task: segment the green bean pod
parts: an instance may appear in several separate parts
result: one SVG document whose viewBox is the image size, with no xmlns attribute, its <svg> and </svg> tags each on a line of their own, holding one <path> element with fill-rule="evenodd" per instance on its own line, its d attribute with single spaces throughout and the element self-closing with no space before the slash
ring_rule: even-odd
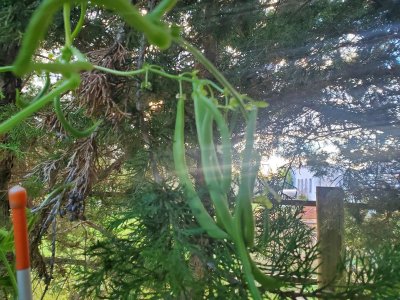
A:
<svg viewBox="0 0 400 300">
<path fill-rule="evenodd" d="M 264 289 L 269 291 L 276 290 L 284 286 L 284 282 L 281 281 L 270 276 L 265 275 L 250 258 L 250 261 L 252 272 L 256 281 L 261 284 Z"/>
<path fill-rule="evenodd" d="M 208 213 L 203 204 L 198 196 L 190 179 L 185 157 L 184 132 L 184 99 L 180 98 L 178 101 L 177 112 L 175 127 L 173 149 L 173 154 L 176 172 L 187 195 L 188 199 L 188 203 L 199 225 L 213 238 L 220 239 L 228 238 L 227 233 L 217 226 L 213 218 Z"/>
<path fill-rule="evenodd" d="M 231 225 L 229 222 L 229 216 L 224 218 L 224 213 L 221 212 L 224 211 L 226 213 L 228 206 L 222 204 L 224 200 L 221 198 L 220 193 L 222 193 L 220 184 L 222 177 L 218 160 L 215 151 L 213 151 L 214 147 L 213 141 L 211 141 L 207 147 L 201 151 L 201 166 L 203 174 L 209 193 L 211 199 L 215 208 L 216 218 L 218 226 L 225 229 L 230 235 Z M 208 125 L 213 123 L 213 119 L 211 114 L 206 110 L 203 115 L 203 119 L 200 125 L 203 133 L 208 131 L 212 137 L 212 127 L 211 131 Z M 218 207 L 222 205 L 222 209 Z M 208 158 L 208 161 L 205 159 Z"/>
<path fill-rule="evenodd" d="M 213 119 L 212 114 L 203 106 L 201 105 L 195 109 L 195 113 L 202 116 L 201 119 L 196 117 L 196 128 L 201 128 L 199 132 L 203 135 L 198 137 L 199 143 L 204 147 L 201 151 L 201 156 L 202 170 L 210 196 L 214 206 L 216 207 L 215 212 L 218 225 L 223 228 L 231 230 L 231 224 L 229 224 L 229 216 L 224 218 L 222 211 L 226 212 L 228 206 L 222 204 L 225 199 L 221 200 L 221 196 L 217 194 L 222 192 L 221 187 L 222 174 L 220 168 L 218 159 L 216 153 L 214 143 L 212 138 L 206 141 L 205 142 L 203 137 L 207 134 L 212 137 L 213 131 L 211 124 L 213 124 Z M 218 209 L 217 207 L 222 206 L 222 208 Z"/>
<path fill-rule="evenodd" d="M 70 90 L 72 90 L 78 87 L 80 83 L 79 75 L 75 74 L 66 80 L 62 81 L 60 85 L 59 85 L 41 98 L 34 102 L 11 117 L 7 120 L 0 124 L 0 134 L 4 134 L 19 124 L 27 118 L 39 110 L 50 102 L 56 97 Z"/>
<path fill-rule="evenodd" d="M 242 165 L 241 169 L 239 189 L 236 202 L 235 215 L 235 220 L 241 225 L 243 237 L 246 245 L 251 248 L 254 244 L 255 227 L 252 206 L 253 189 L 254 185 L 250 180 L 255 179 L 252 175 L 252 165 L 253 153 L 254 137 L 257 115 L 257 110 L 256 108 L 249 112 L 246 134 L 246 143 L 244 151 Z"/>
<path fill-rule="evenodd" d="M 231 186 L 232 174 L 232 162 L 231 143 L 230 132 L 228 127 L 222 115 L 214 103 L 203 94 L 197 88 L 197 92 L 195 89 L 195 95 L 199 104 L 199 109 L 203 107 L 208 110 L 212 115 L 217 125 L 219 131 L 221 135 L 222 143 L 222 165 L 221 169 L 222 175 L 221 187 L 225 193 L 229 192 Z M 209 142 L 213 143 L 212 138 Z M 202 118 L 201 114 L 198 118 Z M 209 126 L 206 123 L 205 126 Z M 215 147 L 212 148 L 215 150 Z"/>
<path fill-rule="evenodd" d="M 201 130 L 197 132 L 203 135 L 197 137 L 201 142 L 205 151 L 207 152 L 207 157 L 212 168 L 215 177 L 215 181 L 218 185 L 219 189 L 223 192 L 222 185 L 222 174 L 219 160 L 218 159 L 213 139 L 213 127 L 212 125 L 214 121 L 213 117 L 209 110 L 205 109 L 201 116 L 203 116 L 198 125 Z M 203 138 L 207 136 L 210 138 Z M 199 106 L 204 106 L 200 104 Z"/>
<path fill-rule="evenodd" d="M 203 104 L 208 108 L 210 112 L 213 116 L 221 135 L 222 143 L 222 164 L 221 168 L 222 172 L 222 178 L 221 185 L 222 189 L 225 193 L 229 192 L 231 188 L 232 176 L 232 160 L 231 145 L 230 132 L 228 127 L 226 124 L 224 119 L 222 115 L 213 103 L 208 99 L 202 96 L 203 100 Z"/>
<path fill-rule="evenodd" d="M 200 148 L 206 152 L 207 152 L 206 158 L 210 161 L 213 172 L 215 177 L 214 181 L 218 182 L 218 186 L 221 186 L 222 180 L 222 173 L 215 149 L 213 138 L 213 126 L 214 119 L 211 113 L 206 106 L 201 104 L 200 96 L 203 93 L 202 88 L 203 84 L 199 84 L 198 78 L 193 83 L 193 89 L 192 98 L 194 102 L 195 114 L 196 127 Z"/>
<path fill-rule="evenodd" d="M 259 153 L 255 152 L 253 152 L 254 163 L 253 163 L 249 172 L 249 178 L 248 176 L 250 191 L 253 192 L 254 190 L 255 185 L 257 178 L 258 173 L 260 166 L 261 160 L 261 156 Z M 252 197 L 253 199 L 253 195 L 252 193 Z"/>
<path fill-rule="evenodd" d="M 213 140 L 213 119 L 209 117 L 212 116 L 212 112 L 206 107 L 204 107 L 203 102 L 199 94 L 195 90 L 192 95 L 194 101 L 196 124 L 201 152 L 202 169 L 211 199 L 215 208 L 218 222 L 222 224 L 226 231 L 231 234 L 233 230 L 233 225 L 226 194 L 220 184 L 220 176 L 217 157 Z"/>
<path fill-rule="evenodd" d="M 237 254 L 241 262 L 242 266 L 242 271 L 247 282 L 249 290 L 251 295 L 254 300 L 260 300 L 262 299 L 259 291 L 255 283 L 255 275 L 253 271 L 253 263 L 251 258 L 244 243 L 241 233 L 241 224 L 236 222 L 234 223 L 235 229 L 235 233 L 233 238 Z"/>
<path fill-rule="evenodd" d="M 76 138 L 84 138 L 89 136 L 97 129 L 101 122 L 100 120 L 88 128 L 84 130 L 79 130 L 73 127 L 68 121 L 62 112 L 60 98 L 59 96 L 58 96 L 54 98 L 54 108 L 58 119 L 65 130 L 67 132 Z"/>
</svg>

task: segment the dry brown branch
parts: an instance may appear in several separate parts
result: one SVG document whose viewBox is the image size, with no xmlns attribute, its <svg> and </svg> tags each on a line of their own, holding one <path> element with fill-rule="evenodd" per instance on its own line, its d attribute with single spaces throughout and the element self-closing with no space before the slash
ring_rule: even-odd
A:
<svg viewBox="0 0 400 300">
<path fill-rule="evenodd" d="M 82 74 L 82 82 L 78 91 L 79 99 L 79 105 L 82 107 L 86 107 L 89 115 L 94 116 L 104 115 L 109 120 L 114 120 L 118 121 L 130 114 L 122 111 L 119 107 L 117 102 L 113 99 L 113 95 L 118 94 L 117 91 L 124 88 L 124 84 L 122 84 L 126 79 L 107 74 L 95 70 L 90 72 L 86 72 Z M 116 43 L 109 48 L 90 52 L 87 54 L 90 60 L 95 64 L 108 68 L 123 70 L 126 58 L 129 53 L 120 43 Z M 124 101 L 117 101 L 122 103 Z"/>
</svg>

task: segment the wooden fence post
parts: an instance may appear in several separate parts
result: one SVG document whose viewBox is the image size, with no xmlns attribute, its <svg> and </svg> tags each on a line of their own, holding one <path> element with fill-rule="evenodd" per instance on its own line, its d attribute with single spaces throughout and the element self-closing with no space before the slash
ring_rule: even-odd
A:
<svg viewBox="0 0 400 300">
<path fill-rule="evenodd" d="M 316 202 L 317 210 L 317 234 L 320 250 L 320 257 L 318 275 L 318 282 L 319 288 L 341 280 L 342 275 L 338 268 L 341 262 L 344 246 L 344 193 L 342 189 L 337 187 L 316 187 L 316 194 L 317 198 Z"/>
</svg>

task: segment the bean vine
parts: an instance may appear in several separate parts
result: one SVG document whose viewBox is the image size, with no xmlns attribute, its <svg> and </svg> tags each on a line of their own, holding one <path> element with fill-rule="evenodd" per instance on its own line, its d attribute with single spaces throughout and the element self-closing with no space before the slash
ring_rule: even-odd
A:
<svg viewBox="0 0 400 300">
<path fill-rule="evenodd" d="M 244 275 L 253 299 L 262 299 L 256 281 L 267 290 L 277 289 L 283 286 L 281 282 L 262 273 L 250 257 L 249 248 L 253 246 L 255 226 L 252 208 L 253 188 L 259 165 L 259 158 L 254 148 L 254 139 L 257 115 L 257 107 L 261 104 L 239 93 L 202 53 L 188 42 L 180 37 L 176 26 L 170 26 L 162 21 L 163 16 L 175 6 L 177 0 L 163 0 L 149 14 L 142 16 L 136 7 L 127 0 L 44 0 L 34 13 L 24 34 L 20 50 L 13 65 L 0 67 L 0 72 L 11 72 L 20 77 L 32 72 L 46 72 L 46 82 L 44 87 L 32 101 L 23 101 L 18 91 L 16 101 L 21 110 L 0 125 L 0 134 L 4 134 L 47 105 L 52 102 L 57 116 L 66 131 L 76 138 L 88 137 L 99 125 L 100 121 L 95 123 L 86 130 L 78 130 L 70 124 L 61 109 L 61 97 L 80 86 L 80 72 L 95 70 L 111 74 L 130 77 L 145 75 L 145 86 L 149 86 L 148 74 L 152 73 L 179 82 L 179 89 L 174 136 L 173 151 L 176 173 L 183 188 L 194 216 L 201 227 L 208 235 L 216 239 L 226 239 L 232 242 L 241 261 Z M 72 44 L 82 29 L 88 5 L 96 5 L 115 12 L 129 25 L 145 35 L 150 43 L 162 49 L 167 49 L 173 41 L 192 54 L 215 78 L 218 84 L 212 81 L 198 78 L 196 73 L 170 74 L 157 66 L 145 65 L 140 69 L 129 71 L 121 71 L 93 65 Z M 198 143 L 200 147 L 202 168 L 210 197 L 215 210 L 216 221 L 209 213 L 204 206 L 193 184 L 185 158 L 185 102 L 191 101 L 184 96 L 182 82 L 189 82 L 192 87 L 191 100 L 194 104 Z M 224 114 L 229 109 L 236 109 L 237 106 L 247 122 L 245 146 L 240 174 L 239 189 L 233 209 L 228 201 L 232 180 L 232 155 L 231 132 Z M 56 12 L 63 9 L 65 42 L 60 55 L 56 60 L 49 63 L 34 62 L 32 58 L 43 40 Z M 80 4 L 80 16 L 76 27 L 72 30 L 70 20 L 71 7 Z M 220 135 L 222 156 L 218 155 L 214 125 Z M 61 75 L 62 79 L 51 85 L 49 73 Z M 226 101 L 224 105 L 219 105 L 217 94 Z M 230 99 L 235 99 L 236 106 L 230 104 Z"/>
</svg>

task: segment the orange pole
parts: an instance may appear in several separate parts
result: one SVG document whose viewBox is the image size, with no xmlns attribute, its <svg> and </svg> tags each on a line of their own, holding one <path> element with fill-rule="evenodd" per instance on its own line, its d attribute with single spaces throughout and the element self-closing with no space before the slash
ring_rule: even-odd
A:
<svg viewBox="0 0 400 300">
<path fill-rule="evenodd" d="M 18 287 L 19 299 L 32 299 L 31 283 L 30 278 L 30 268 L 29 247 L 26 212 L 25 211 L 27 203 L 27 192 L 22 186 L 15 186 L 10 188 L 8 193 L 10 206 L 12 213 L 12 218 L 14 229 L 14 239 L 15 245 L 16 263 Z"/>
</svg>

